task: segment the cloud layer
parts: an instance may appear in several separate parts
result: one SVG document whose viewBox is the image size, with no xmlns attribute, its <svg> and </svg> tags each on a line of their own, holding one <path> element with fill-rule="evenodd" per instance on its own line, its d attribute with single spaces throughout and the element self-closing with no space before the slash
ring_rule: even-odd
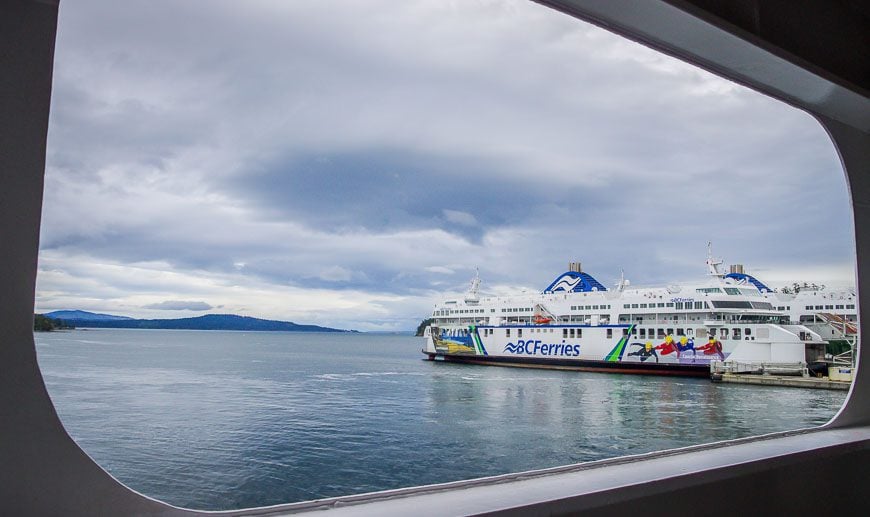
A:
<svg viewBox="0 0 870 517">
<path fill-rule="evenodd" d="M 741 262 L 775 280 L 781 272 L 827 274 L 819 281 L 849 283 L 854 245 L 846 186 L 834 149 L 821 127 L 809 115 L 539 5 L 515 0 L 367 2 L 92 1 L 61 4 L 50 134 L 37 310 L 80 308 L 138 316 L 166 315 L 161 305 L 173 300 L 197 300 L 220 311 L 363 329 L 411 329 L 442 293 L 462 290 L 477 266 L 490 291 L 544 287 L 574 258 L 609 285 L 623 268 L 634 284 L 661 283 L 702 275 L 706 241 L 730 262 Z"/>
<path fill-rule="evenodd" d="M 161 302 L 146 305 L 142 308 L 149 309 L 164 310 L 177 311 L 181 310 L 186 311 L 206 311 L 215 308 L 207 303 L 199 301 L 166 300 Z"/>
</svg>

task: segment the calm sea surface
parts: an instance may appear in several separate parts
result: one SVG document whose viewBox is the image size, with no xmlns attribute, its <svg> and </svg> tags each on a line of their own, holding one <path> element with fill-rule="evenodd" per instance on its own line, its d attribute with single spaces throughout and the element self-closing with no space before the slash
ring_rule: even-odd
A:
<svg viewBox="0 0 870 517">
<path fill-rule="evenodd" d="M 36 334 L 38 356 L 46 384 L 66 428 L 87 453 L 114 476 L 137 491 L 179 506 L 203 509 L 233 509 L 457 480 L 567 464 L 822 424 L 831 418 L 844 401 L 845 392 L 713 384 L 706 380 L 455 365 L 422 361 L 422 338 L 394 335 L 138 330 L 79 330 Z"/>
</svg>

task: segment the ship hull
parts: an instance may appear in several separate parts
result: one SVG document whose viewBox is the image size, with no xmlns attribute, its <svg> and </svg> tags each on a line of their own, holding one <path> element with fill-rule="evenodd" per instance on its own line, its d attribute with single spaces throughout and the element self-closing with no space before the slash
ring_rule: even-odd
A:
<svg viewBox="0 0 870 517">
<path fill-rule="evenodd" d="M 709 378 L 710 374 L 709 364 L 693 364 L 642 362 L 614 362 L 578 359 L 551 359 L 531 357 L 481 356 L 462 354 L 436 353 L 427 352 L 424 348 L 422 352 L 427 355 L 429 360 L 468 364 L 495 366 L 515 367 L 608 373 L 654 375 Z"/>
<path fill-rule="evenodd" d="M 804 344 L 799 341 L 728 339 L 723 343 L 713 337 L 695 342 L 694 337 L 708 335 L 707 328 L 676 328 L 677 335 L 667 334 L 668 328 L 654 329 L 662 341 L 649 341 L 653 333 L 651 327 L 646 341 L 639 341 L 638 324 L 591 326 L 587 325 L 507 326 L 472 325 L 465 327 L 428 327 L 424 333 L 426 345 L 422 351 L 429 359 L 457 363 L 613 373 L 700 377 L 709 377 L 712 363 L 725 361 L 753 363 L 800 363 L 804 356 Z M 749 335 L 790 336 L 791 326 L 742 324 Z"/>
</svg>

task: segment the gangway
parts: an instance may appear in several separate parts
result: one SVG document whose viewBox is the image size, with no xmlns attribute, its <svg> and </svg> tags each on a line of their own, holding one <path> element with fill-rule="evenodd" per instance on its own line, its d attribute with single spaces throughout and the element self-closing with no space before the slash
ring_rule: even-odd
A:
<svg viewBox="0 0 870 517">
<path fill-rule="evenodd" d="M 831 365 L 832 363 L 834 366 L 843 367 L 849 367 L 854 366 L 854 344 L 849 350 L 844 352 L 833 356 Z"/>
<path fill-rule="evenodd" d="M 541 304 L 539 303 L 534 306 L 534 316 L 533 320 L 535 324 L 542 324 L 559 323 L 559 318 Z"/>
<path fill-rule="evenodd" d="M 857 323 L 846 320 L 843 316 L 836 314 L 819 312 L 814 315 L 831 327 L 835 336 L 847 342 L 851 348 L 847 351 L 836 355 L 832 358 L 832 363 L 836 366 L 854 366 L 854 360 L 856 349 L 858 333 Z"/>
<path fill-rule="evenodd" d="M 835 329 L 839 335 L 841 335 L 843 339 L 846 339 L 857 336 L 858 332 L 857 324 L 847 320 L 842 316 L 837 314 L 820 312 L 815 315 Z"/>
</svg>

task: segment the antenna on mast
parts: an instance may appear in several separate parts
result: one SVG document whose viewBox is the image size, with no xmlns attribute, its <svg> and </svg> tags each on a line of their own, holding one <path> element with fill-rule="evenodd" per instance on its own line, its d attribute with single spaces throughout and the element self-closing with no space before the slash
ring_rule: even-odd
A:
<svg viewBox="0 0 870 517">
<path fill-rule="evenodd" d="M 479 268 L 475 267 L 475 276 L 472 278 L 471 283 L 465 297 L 465 302 L 475 302 L 479 301 L 479 291 L 480 283 Z"/>
<path fill-rule="evenodd" d="M 724 274 L 719 271 L 718 267 L 724 263 L 721 259 L 714 259 L 712 252 L 712 242 L 708 240 L 707 247 L 707 256 L 706 263 L 708 270 L 709 275 L 719 278 L 723 278 Z"/>
<path fill-rule="evenodd" d="M 620 279 L 616 285 L 618 291 L 620 292 L 624 291 L 625 287 L 629 285 L 630 283 L 625 277 L 624 273 L 624 269 L 621 269 L 621 272 Z"/>
</svg>

